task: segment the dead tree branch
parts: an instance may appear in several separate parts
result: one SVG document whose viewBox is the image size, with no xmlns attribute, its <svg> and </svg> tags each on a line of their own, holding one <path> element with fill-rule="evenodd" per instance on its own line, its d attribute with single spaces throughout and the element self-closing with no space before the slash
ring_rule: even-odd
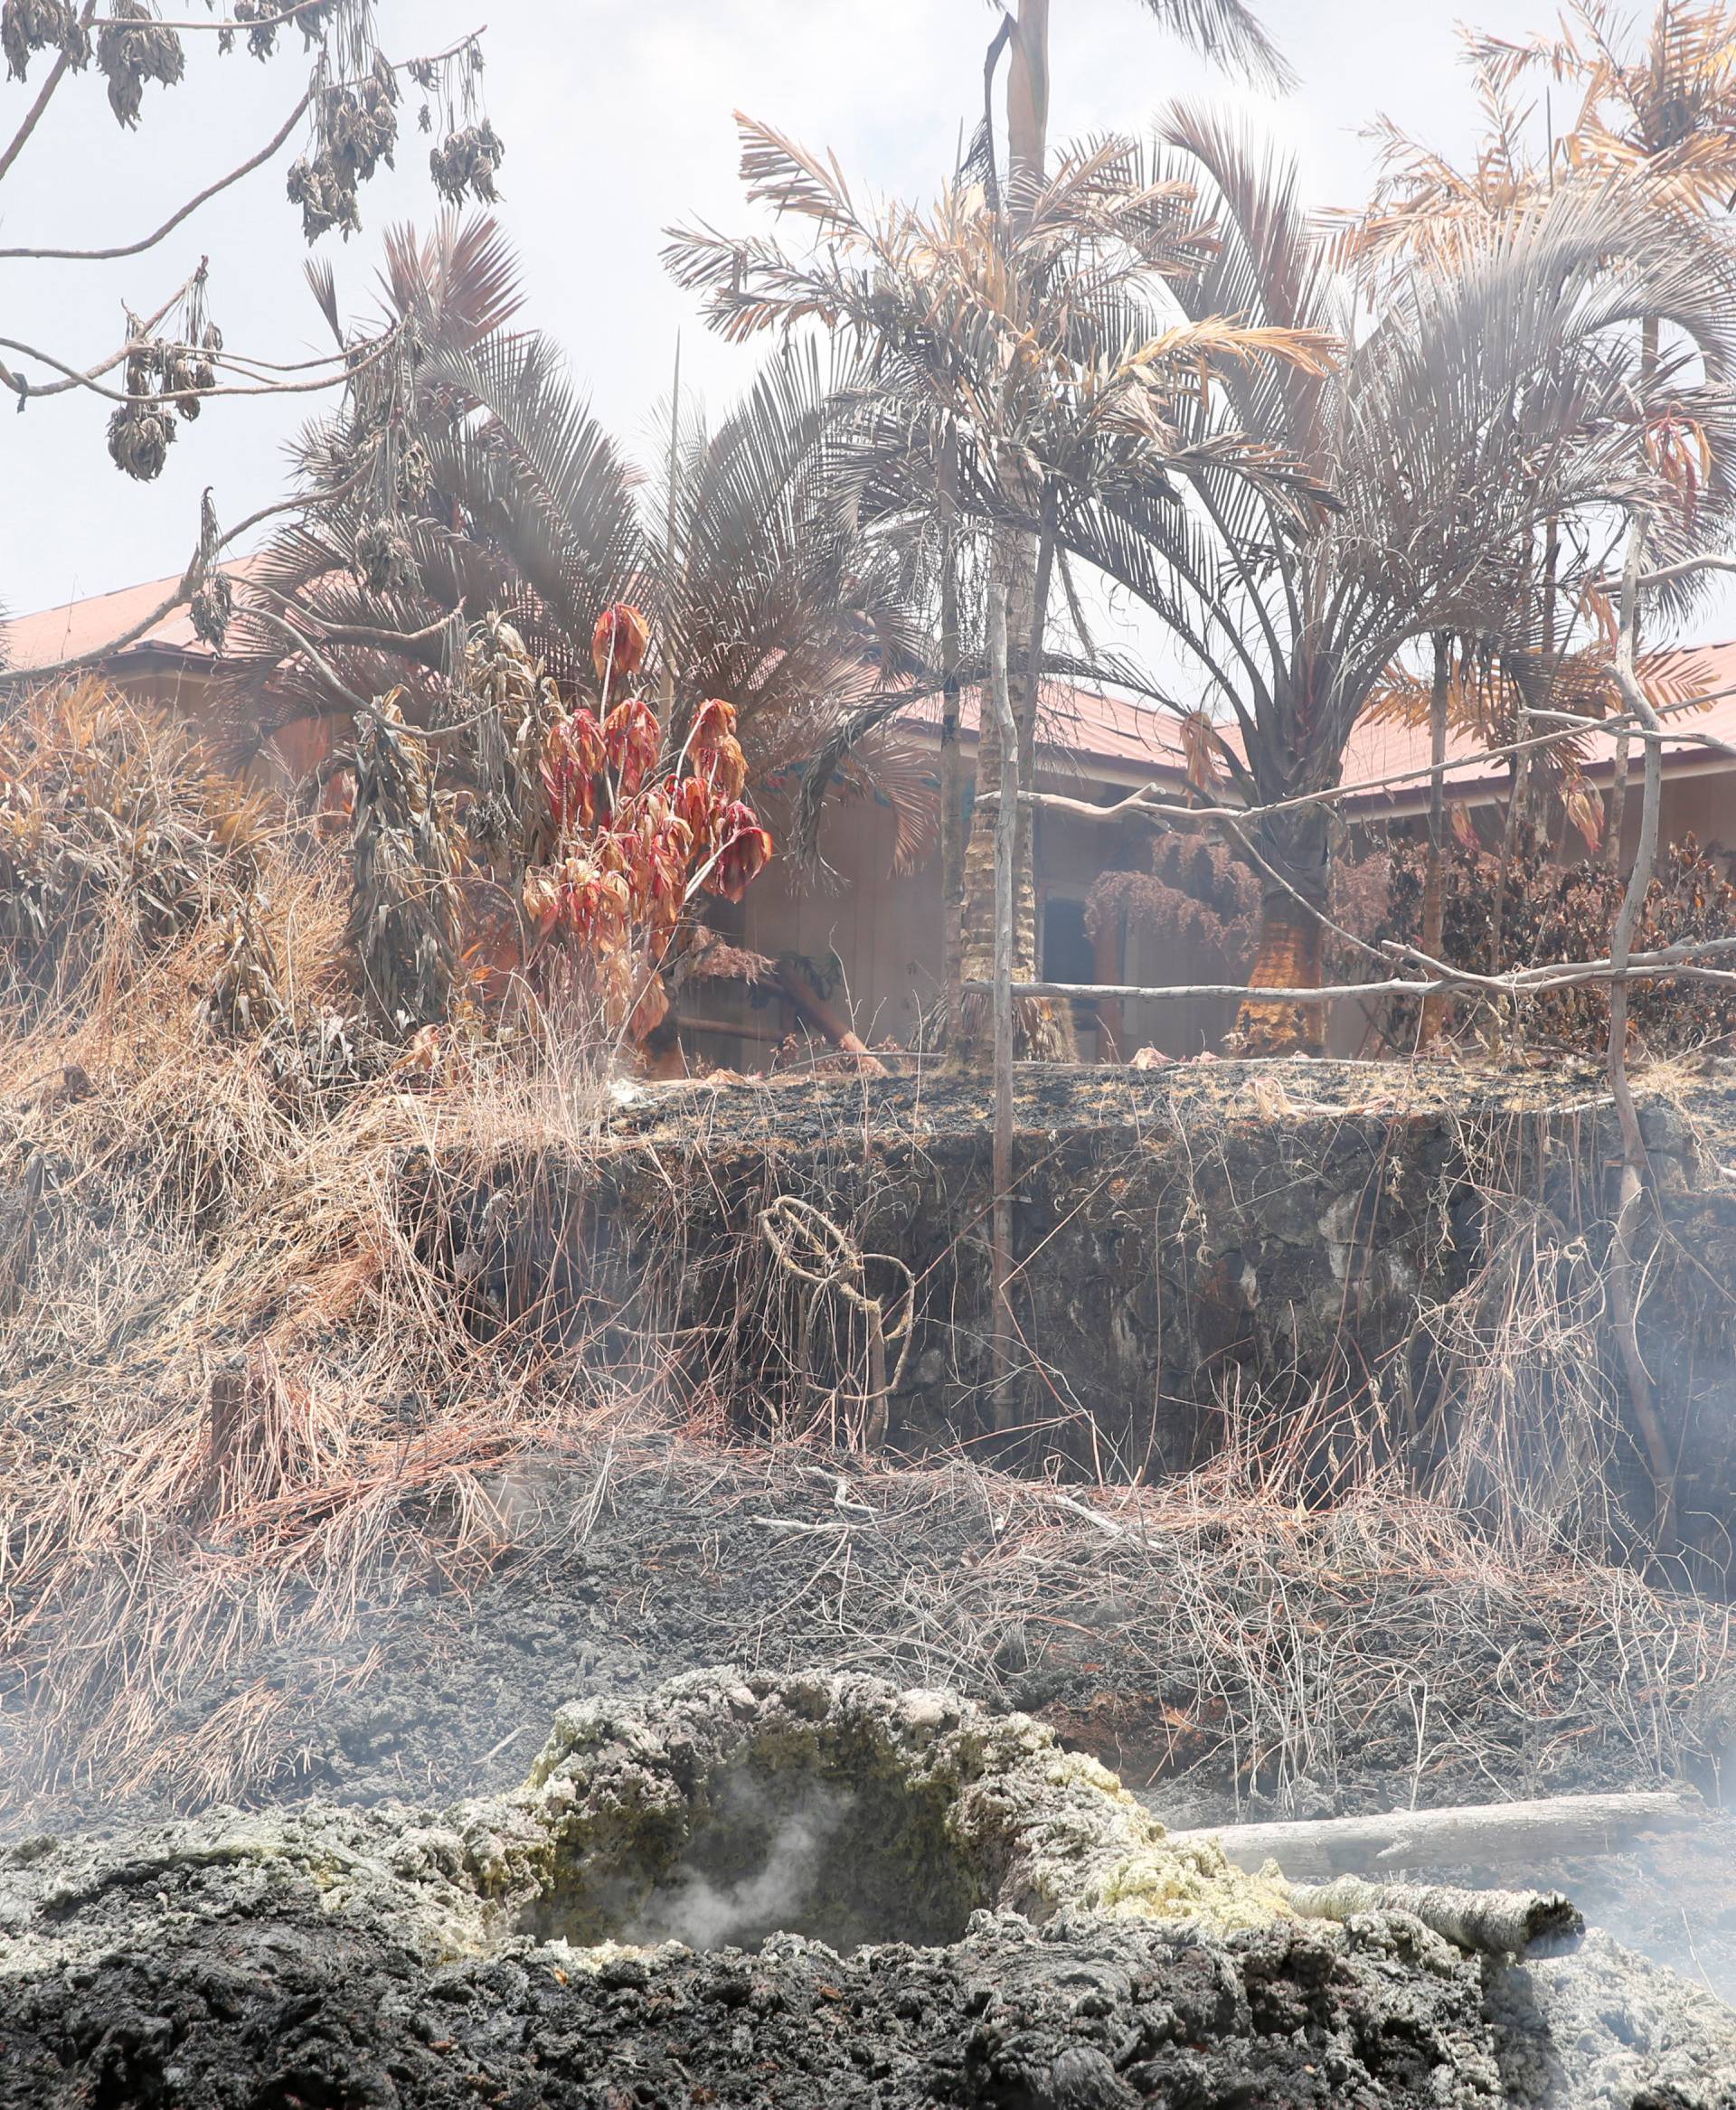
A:
<svg viewBox="0 0 1736 2110">
<path fill-rule="evenodd" d="M 992 1171 L 994 1195 L 991 1242 L 991 1290 L 993 1314 L 995 1415 L 997 1426 L 1005 1426 L 1015 1336 L 1009 1300 L 1012 1238 L 1014 1009 L 1012 975 L 1014 948 L 1015 852 L 1018 805 L 1018 736 L 1009 691 L 1005 597 L 998 583 L 990 590 L 987 631 L 989 670 L 988 694 L 1001 743 L 1000 802 L 995 823 L 995 971 L 993 987 L 995 1106 Z"/>
<path fill-rule="evenodd" d="M 1540 1862 L 1569 1856 L 1621 1853 L 1646 1832 L 1694 1831 L 1705 1823 L 1705 1806 L 1692 1795 L 1660 1791 L 1552 1797 L 1307 1821 L 1256 1823 L 1174 1833 L 1177 1842 L 1213 1839 L 1232 1865 L 1252 1873 L 1273 1859 L 1295 1882 L 1323 1883 L 1382 1867 L 1396 1869 L 1466 1864 L 1494 1872 L 1534 1870 Z"/>
<path fill-rule="evenodd" d="M 0 156 L 0 182 L 5 178 L 33 132 L 70 68 L 70 53 L 63 49 L 57 56 L 34 102 L 24 119 L 18 131 Z M 80 28 L 88 32 L 94 19 L 96 0 L 87 0 L 80 16 Z"/>
<path fill-rule="evenodd" d="M 1475 1952 L 1511 1955 L 1520 1960 L 1532 1954 L 1560 1955 L 1577 1946 L 1584 1933 L 1584 1917 L 1562 1894 L 1531 1891 L 1477 1890 L 1447 1886 L 1417 1886 L 1371 1883 L 1351 1875 L 1324 1886 L 1292 1885 L 1289 1900 L 1302 1916 L 1344 1921 L 1370 1912 L 1406 1912 L 1456 1946 Z"/>
<path fill-rule="evenodd" d="M 156 246 L 205 204 L 269 161 L 282 147 L 312 103 L 313 92 L 311 87 L 301 98 L 276 135 L 258 152 L 183 204 L 154 232 L 133 243 L 99 250 L 53 248 L 17 248 L 0 250 L 0 261 L 30 260 L 54 260 L 107 262 L 138 255 Z"/>
</svg>

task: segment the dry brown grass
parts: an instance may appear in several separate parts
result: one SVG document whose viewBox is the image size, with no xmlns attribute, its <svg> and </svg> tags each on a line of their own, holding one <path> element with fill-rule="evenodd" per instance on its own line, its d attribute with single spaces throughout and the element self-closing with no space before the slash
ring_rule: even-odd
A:
<svg viewBox="0 0 1736 2110">
<path fill-rule="evenodd" d="M 221 1037 L 202 1009 L 222 952 L 222 900 L 143 956 L 124 900 L 96 904 L 109 928 L 37 1013 L 0 1021 L 0 1729 L 12 1758 L 0 1797 L 16 1802 L 74 1779 L 197 1797 L 230 1794 L 287 1766 L 279 1696 L 261 1683 L 225 1690 L 236 1668 L 291 1637 L 302 1653 L 338 1645 L 364 1601 L 435 1577 L 463 1583 L 503 1557 L 525 1521 L 493 1493 L 512 1458 L 550 1455 L 635 1402 L 628 1372 L 599 1378 L 571 1342 L 559 1361 L 507 1326 L 482 1340 L 419 1244 L 401 1202 L 401 1170 L 412 1153 L 454 1177 L 529 1135 L 584 1146 L 598 1105 L 590 1079 L 524 1034 L 511 1045 L 419 1049 L 408 1064 L 378 1046 L 354 1053 L 362 1030 L 346 1018 L 339 877 L 288 834 L 268 860 L 260 917 L 281 969 L 289 1027 L 251 1041 Z M 171 1727 L 197 1715 L 196 1736 Z"/>
<path fill-rule="evenodd" d="M 296 1771 L 309 1676 L 353 1685 L 376 1666 L 359 1632 L 384 1604 L 431 1583 L 465 1588 L 515 1555 L 577 1482 L 548 1468 L 632 1458 L 641 1428 L 646 1473 L 721 1488 L 747 1461 L 662 1440 L 677 1418 L 673 1347 L 655 1334 L 590 1354 L 582 1314 L 558 1336 L 467 1299 L 450 1251 L 420 1235 L 447 1202 L 472 1201 L 489 1167 L 593 1148 L 604 1095 L 597 1071 L 554 1030 L 397 1052 L 367 1042 L 343 971 L 344 885 L 321 852 L 287 824 L 255 827 L 247 895 L 279 981 L 270 1030 L 231 1039 L 212 1025 L 205 1002 L 232 931 L 233 871 L 209 862 L 210 891 L 148 944 L 118 886 L 80 897 L 78 951 L 32 1008 L 0 1012 L 0 1810 L 16 1813 L 70 1787 L 197 1802 L 257 1794 Z M 1730 1692 L 1729 1633 L 1720 1616 L 1623 1574 L 1496 1539 L 1371 1469 L 1328 1507 L 1308 1494 L 1304 1424 L 1277 1450 L 1251 1408 L 1236 1420 L 1214 1472 L 1154 1489 L 1099 1490 L 1094 1522 L 1071 1494 L 957 1463 L 925 1472 L 853 1462 L 873 1518 L 844 1512 L 756 1546 L 753 1578 L 794 1648 L 1010 1699 L 1029 1666 L 1070 1654 L 1143 1693 L 1165 1764 L 1209 1749 L 1270 1792 L 1332 1772 L 1342 1753 L 1410 1721 L 1420 1779 L 1447 1755 L 1489 1790 L 1521 1730 L 1609 1746 L 1615 1765 L 1666 1772 L 1705 1745 Z M 1467 1367 L 1495 1320 L 1505 1347 L 1467 1456 L 1508 1485 L 1535 1461 L 1498 1447 L 1534 1427 L 1541 1394 L 1511 1392 L 1536 1360 L 1524 1300 L 1467 1315 Z M 836 1605 L 824 1635 L 787 1618 L 789 1606 Z M 717 1606 L 719 1657 L 742 1645 L 727 1595 Z M 761 1493 L 800 1469 L 766 1451 Z M 970 1514 L 967 1536 L 935 1529 L 939 1512 Z M 712 1400 L 710 1434 L 748 1419 Z"/>
</svg>

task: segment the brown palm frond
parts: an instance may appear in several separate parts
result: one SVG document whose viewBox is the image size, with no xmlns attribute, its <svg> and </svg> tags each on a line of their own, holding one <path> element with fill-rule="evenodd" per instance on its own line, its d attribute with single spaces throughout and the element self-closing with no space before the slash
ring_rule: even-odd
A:
<svg viewBox="0 0 1736 2110">
<path fill-rule="evenodd" d="M 774 127 L 738 111 L 733 116 L 741 142 L 741 171 L 750 202 L 769 203 L 776 212 L 808 218 L 824 230 L 853 231 L 861 224 L 842 168 L 834 154 L 816 155 Z"/>
<path fill-rule="evenodd" d="M 393 319 L 414 319 L 437 331 L 441 342 L 472 348 L 502 329 L 521 310 L 524 301 L 522 267 L 508 238 L 493 216 L 447 212 L 430 234 L 420 240 L 408 223 L 390 227 L 385 235 L 386 264 L 379 280 Z"/>
<path fill-rule="evenodd" d="M 1501 746 L 1516 737 L 1522 711 L 1554 711 L 1590 720 L 1621 714 L 1625 707 L 1616 674 L 1613 640 L 1599 640 L 1568 652 L 1551 655 L 1536 645 L 1510 645 L 1455 654 L 1448 682 L 1448 723 L 1452 730 L 1484 745 Z M 1672 708 L 1705 694 L 1716 682 L 1712 662 L 1693 651 L 1642 655 L 1636 670 L 1643 692 L 1656 710 Z M 1371 692 L 1365 714 L 1371 721 L 1423 727 L 1429 720 L 1433 678 L 1396 662 Z M 1537 750 L 1533 765 L 1548 774 L 1578 768 L 1588 752 L 1584 740 L 1576 738 Z"/>
<path fill-rule="evenodd" d="M 1559 39 L 1467 38 L 1471 61 L 1498 87 L 1509 87 L 1533 68 L 1576 86 L 1582 99 L 1579 117 L 1562 145 L 1568 164 L 1577 169 L 1639 175 L 1686 207 L 1702 212 L 1728 203 L 1736 177 L 1736 10 L 1722 0 L 1684 5 L 1680 0 L 1660 0 L 1645 36 L 1630 44 L 1628 22 L 1600 0 L 1580 0 Z"/>
</svg>

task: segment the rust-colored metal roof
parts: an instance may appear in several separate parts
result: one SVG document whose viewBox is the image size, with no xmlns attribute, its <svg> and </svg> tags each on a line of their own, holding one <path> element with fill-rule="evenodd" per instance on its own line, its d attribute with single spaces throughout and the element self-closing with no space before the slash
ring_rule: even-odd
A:
<svg viewBox="0 0 1736 2110">
<path fill-rule="evenodd" d="M 1039 748 L 1048 772 L 1109 765 L 1118 778 L 1184 783 L 1186 774 L 1175 717 L 1164 710 L 1129 698 L 1046 683 Z M 1348 797 L 1350 810 L 1411 810 L 1426 805 L 1429 741 L 1427 727 L 1364 719 L 1351 734 L 1340 781 L 1352 787 L 1397 777 L 1409 781 Z M 1684 735 L 1698 734 L 1736 749 L 1736 642 L 1659 653 L 1651 664 L 1694 694 L 1712 698 L 1704 708 L 1671 712 L 1666 721 Z M 1449 795 L 1459 799 L 1505 796 L 1508 777 L 1505 762 L 1481 758 L 1478 742 L 1455 732 L 1447 747 Z M 1736 768 L 1736 757 L 1684 739 L 1665 749 L 1669 774 Z M 1613 776 L 1615 735 L 1593 731 L 1584 736 L 1585 770 L 1594 780 Z M 924 735 L 939 731 L 939 698 L 927 696 L 901 714 L 899 723 Z M 961 732 L 972 743 L 976 736 L 979 701 L 974 691 L 960 698 Z M 1223 727 L 1224 739 L 1238 752 L 1241 745 L 1233 726 Z M 1638 769 L 1637 745 L 1630 748 L 1629 767 Z"/>
<path fill-rule="evenodd" d="M 1047 775 L 1106 773 L 1128 785 L 1148 780 L 1184 782 L 1184 758 L 1174 716 L 1130 697 L 1046 683 L 1039 745 Z M 21 617 L 4 626 L 13 669 L 24 671 L 90 654 L 134 627 L 175 593 L 177 575 Z M 1348 798 L 1352 810 L 1410 810 L 1426 804 L 1429 738 L 1426 727 L 1363 721 L 1352 734 L 1340 780 L 1348 787 L 1409 774 L 1410 782 Z M 1672 725 L 1736 747 L 1736 642 L 1659 653 L 1655 665 L 1712 699 L 1704 709 L 1672 714 Z M 117 672 L 165 656 L 189 663 L 215 657 L 195 635 L 187 610 L 182 607 L 117 652 L 109 663 Z M 1477 760 L 1474 742 L 1456 734 L 1448 744 L 1448 783 L 1454 797 L 1475 799 L 1495 795 L 1507 782 L 1505 764 Z M 1671 775 L 1736 767 L 1736 757 L 1684 740 L 1665 749 Z M 938 734 L 941 711 L 939 696 L 919 698 L 899 714 L 898 724 L 920 736 Z M 1592 732 L 1585 737 L 1587 771 L 1594 779 L 1613 775 L 1613 735 Z M 961 730 L 967 742 L 976 740 L 978 697 L 968 690 L 960 699 Z M 252 560 L 242 559 L 222 568 L 244 578 Z M 1225 739 L 1237 745 L 1233 728 L 1225 728 Z"/>
<path fill-rule="evenodd" d="M 3 626 L 9 669 L 25 672 L 87 655 L 131 631 L 176 592 L 183 575 L 178 574 L 17 617 Z M 149 626 L 142 636 L 113 654 L 111 663 L 118 671 L 131 656 L 164 656 L 212 660 L 215 655 L 196 636 L 188 609 L 184 606 Z M 243 558 L 221 568 L 234 577 L 245 577 L 251 561 Z"/>
</svg>

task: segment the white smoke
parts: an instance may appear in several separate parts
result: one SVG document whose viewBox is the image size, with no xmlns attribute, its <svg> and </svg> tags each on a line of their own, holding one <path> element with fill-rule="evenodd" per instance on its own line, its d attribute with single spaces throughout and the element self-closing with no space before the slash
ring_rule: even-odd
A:
<svg viewBox="0 0 1736 2110">
<path fill-rule="evenodd" d="M 722 1884 L 695 1869 L 684 1869 L 651 1896 L 623 1939 L 647 1944 L 674 1938 L 696 1950 L 719 1947 L 744 1936 L 750 1944 L 775 1931 L 801 1931 L 801 1921 L 812 1898 L 826 1846 L 853 1806 L 854 1795 L 815 1782 L 797 1808 L 775 1812 L 763 1790 L 744 1778 L 729 1782 L 721 1799 L 720 1817 L 731 1829 L 765 1836 L 763 1857 L 758 1870 Z"/>
</svg>

